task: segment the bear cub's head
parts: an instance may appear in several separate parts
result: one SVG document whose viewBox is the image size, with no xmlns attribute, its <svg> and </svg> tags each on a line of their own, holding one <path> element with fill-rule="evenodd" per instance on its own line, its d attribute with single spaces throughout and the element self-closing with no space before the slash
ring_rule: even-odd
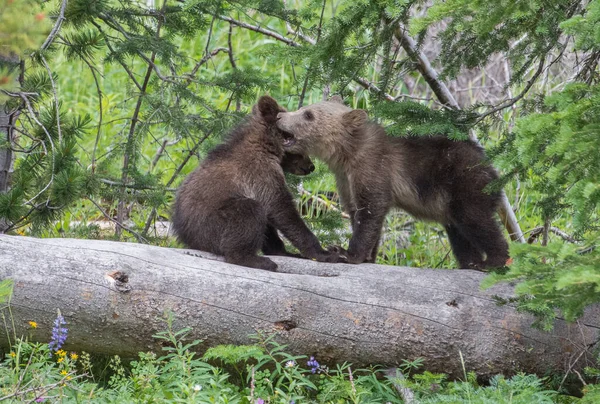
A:
<svg viewBox="0 0 600 404">
<path fill-rule="evenodd" d="M 275 99 L 267 95 L 265 95 L 260 97 L 259 102 L 252 107 L 252 116 L 267 127 L 269 129 L 269 133 L 277 137 L 281 140 L 284 147 L 291 147 L 295 143 L 295 139 L 291 134 L 287 133 L 276 126 L 278 118 L 278 114 L 288 112 L 285 108 L 279 105 Z"/>
<path fill-rule="evenodd" d="M 278 128 L 284 132 L 284 137 L 294 139 L 283 144 L 286 151 L 290 151 L 323 157 L 330 152 L 331 144 L 346 138 L 369 121 L 366 111 L 358 109 L 354 110 L 344 105 L 342 99 L 338 96 L 334 96 L 328 101 L 321 102 L 303 107 L 293 112 L 287 112 L 283 111 L 278 113 L 276 123 Z"/>
</svg>

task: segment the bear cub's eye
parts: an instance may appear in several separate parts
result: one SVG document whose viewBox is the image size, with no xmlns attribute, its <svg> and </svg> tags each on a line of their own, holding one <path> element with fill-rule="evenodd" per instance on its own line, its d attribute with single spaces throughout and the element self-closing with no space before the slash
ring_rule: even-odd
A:
<svg viewBox="0 0 600 404">
<path fill-rule="evenodd" d="M 314 120 L 314 114 L 310 111 L 305 111 L 304 114 L 305 119 L 309 120 L 310 121 Z"/>
</svg>

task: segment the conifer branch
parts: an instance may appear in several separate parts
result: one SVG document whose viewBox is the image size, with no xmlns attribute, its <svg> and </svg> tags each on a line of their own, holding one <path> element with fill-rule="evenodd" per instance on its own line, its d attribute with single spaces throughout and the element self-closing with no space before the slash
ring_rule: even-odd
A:
<svg viewBox="0 0 600 404">
<path fill-rule="evenodd" d="M 39 54 L 41 61 L 47 72 L 49 79 L 51 83 L 52 90 L 55 106 L 56 120 L 58 139 L 60 145 L 62 142 L 62 133 L 60 119 L 60 111 L 57 92 L 56 87 L 52 72 L 45 58 L 42 53 Z"/>
<path fill-rule="evenodd" d="M 539 236 L 549 232 L 553 233 L 560 237 L 564 240 L 570 243 L 578 243 L 578 241 L 567 233 L 556 227 L 544 224 L 544 225 L 535 228 L 530 231 L 530 234 L 527 240 L 527 244 L 532 244 Z"/>
<path fill-rule="evenodd" d="M 299 100 L 298 104 L 298 108 L 301 108 L 303 104 L 308 84 L 311 71 L 313 68 L 313 63 L 311 63 L 305 74 L 305 78 Z M 322 27 L 324 12 L 327 0 L 323 0 L 321 12 L 318 26 L 317 31 L 317 37 L 315 41 L 315 46 L 319 42 L 322 30 Z"/>
<path fill-rule="evenodd" d="M 413 38 L 409 36 L 407 30 L 399 21 L 394 28 L 394 35 L 411 60 L 417 63 L 417 69 L 421 74 L 441 103 L 446 105 L 454 109 L 460 109 L 456 100 L 445 84 L 439 78 L 437 71 L 431 65 L 426 55 L 418 49 L 417 45 Z"/>
<path fill-rule="evenodd" d="M 144 59 L 148 59 L 148 66 L 136 104 L 133 115 L 132 116 L 124 153 L 121 180 L 123 185 L 127 184 L 129 171 L 130 159 L 130 153 L 133 153 L 134 136 L 136 127 L 139 119 L 139 115 L 146 91 L 149 84 L 150 78 L 153 71 L 156 73 L 154 61 L 156 57 L 156 51 L 152 51 L 150 58 L 146 58 L 144 54 Z M 124 195 L 121 195 L 118 202 L 117 209 L 117 222 L 122 223 L 125 217 L 125 206 Z M 164 19 L 159 17 L 155 35 L 157 41 L 160 37 L 160 33 Z M 116 237 L 119 238 L 121 234 L 121 227 L 117 226 L 115 233 Z M 165 1 L 161 10 L 161 14 L 164 13 L 167 2 Z M 125 188 L 122 188 L 124 194 Z"/>
<path fill-rule="evenodd" d="M 278 33 L 261 27 L 245 23 L 226 16 L 219 16 L 219 19 L 229 22 L 231 24 L 271 37 L 288 45 L 296 47 L 302 46 L 301 44 Z M 383 95 L 385 99 L 392 101 L 396 99 L 392 96 L 383 92 L 375 85 L 366 79 L 361 77 L 354 77 L 353 80 L 367 90 L 371 90 Z M 286 22 L 288 31 L 288 33 L 295 35 L 311 45 L 316 45 L 317 41 L 313 38 L 292 29 L 288 22 Z"/>
<path fill-rule="evenodd" d="M 55 38 L 59 31 L 65 18 L 64 16 L 67 4 L 67 0 L 62 0 L 61 7 L 56 22 L 48 36 L 42 45 L 41 48 L 42 51 L 46 50 L 51 44 Z"/>
<path fill-rule="evenodd" d="M 200 67 L 205 64 L 213 57 L 217 55 L 218 53 L 223 52 L 228 52 L 228 49 L 223 47 L 219 47 L 214 49 L 210 52 L 211 53 L 206 54 L 201 60 L 197 62 L 193 69 L 189 73 L 185 74 L 189 77 L 186 80 L 186 84 L 188 85 L 191 83 Z"/>
<path fill-rule="evenodd" d="M 475 122 L 476 125 L 478 123 L 488 116 L 496 113 L 504 109 L 512 106 L 526 95 L 535 83 L 544 70 L 545 60 L 543 57 L 539 62 L 537 70 L 528 82 L 524 89 L 516 96 L 505 101 L 491 110 L 485 113 L 481 114 Z"/>
<path fill-rule="evenodd" d="M 39 121 L 35 113 L 27 96 L 28 93 L 16 93 L 4 92 L 9 95 L 14 96 L 19 96 L 24 102 L 31 118 L 35 121 L 38 126 L 40 126 L 46 135 L 51 146 L 51 177 L 49 181 L 35 196 L 31 198 L 27 201 L 22 204 L 27 205 L 33 201 L 44 192 L 52 185 L 54 181 L 55 161 L 55 148 L 54 143 L 50 134 L 46 127 Z M 49 195 L 46 202 L 47 204 L 49 201 Z M 44 149 L 47 151 L 44 144 Z"/>
<path fill-rule="evenodd" d="M 106 44 L 108 48 L 112 54 L 118 54 L 112 46 L 110 41 L 111 37 L 106 33 L 98 23 L 93 20 L 89 22 L 103 35 Z M 121 61 L 120 58 L 116 58 L 117 62 L 121 65 L 137 88 L 141 91 L 141 86 L 137 80 L 133 72 L 129 68 L 126 64 Z"/>
<path fill-rule="evenodd" d="M 228 54 L 230 62 L 232 69 L 236 70 L 237 68 L 237 64 L 236 64 L 233 52 L 232 39 L 232 35 L 233 25 L 229 23 L 228 38 Z M 240 112 L 241 107 L 240 98 L 236 96 L 236 106 L 235 110 Z M 231 103 L 231 99 L 230 97 L 230 101 Z"/>
<path fill-rule="evenodd" d="M 223 21 L 229 22 L 229 23 L 252 31 L 257 32 L 287 44 L 291 46 L 298 47 L 302 45 L 274 31 L 254 25 L 243 22 L 224 15 L 219 15 L 218 18 Z"/>
</svg>

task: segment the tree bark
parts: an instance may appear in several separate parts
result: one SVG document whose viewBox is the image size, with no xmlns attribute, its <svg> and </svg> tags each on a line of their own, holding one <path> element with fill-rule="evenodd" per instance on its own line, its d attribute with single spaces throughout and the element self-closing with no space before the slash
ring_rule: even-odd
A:
<svg viewBox="0 0 600 404">
<path fill-rule="evenodd" d="M 17 335 L 29 335 L 32 340 L 48 341 L 56 310 L 60 309 L 68 324 L 69 332 L 65 349 L 133 357 L 140 351 L 160 350 L 160 343 L 151 336 L 166 328 L 162 319 L 167 310 L 175 314 L 175 328 L 192 327 L 191 339 L 204 339 L 201 349 L 220 344 L 250 344 L 256 331 L 277 332 L 277 342 L 287 344 L 291 353 L 313 355 L 321 362 L 352 362 L 356 367 L 375 363 L 393 367 L 405 359 L 425 358 L 426 369 L 461 377 L 463 373 L 459 352 L 464 356 L 466 371 L 473 370 L 485 377 L 498 373 L 511 374 L 521 370 L 540 374 L 582 368 L 593 361 L 591 351 L 599 336 L 600 310 L 593 306 L 577 324 L 570 324 L 558 319 L 552 333 L 531 329 L 532 316 L 517 312 L 512 305 L 497 306 L 493 296 L 508 298 L 514 295 L 510 285 L 498 285 L 487 291 L 480 291 L 479 284 L 485 274 L 469 270 L 439 270 L 373 265 L 326 264 L 285 257 L 274 257 L 280 272 L 271 272 L 227 264 L 204 252 L 116 242 L 68 239 L 41 239 L 0 235 L 0 279 L 11 278 L 15 284 L 10 305 Z M 0 343 L 6 344 L 6 329 L 0 326 Z M 38 329 L 29 330 L 28 321 L 37 321 Z"/>
</svg>

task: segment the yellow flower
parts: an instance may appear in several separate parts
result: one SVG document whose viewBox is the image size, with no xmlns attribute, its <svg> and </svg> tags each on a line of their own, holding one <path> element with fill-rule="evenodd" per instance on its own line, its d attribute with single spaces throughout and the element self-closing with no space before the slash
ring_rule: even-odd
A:
<svg viewBox="0 0 600 404">
<path fill-rule="evenodd" d="M 73 361 L 77 360 L 79 356 L 74 352 L 73 351 L 70 355 L 70 357 Z"/>
<path fill-rule="evenodd" d="M 61 349 L 57 351 L 56 354 L 61 357 L 65 357 L 67 353 L 63 350 Z"/>
<path fill-rule="evenodd" d="M 10 356 L 14 358 L 15 356 L 16 358 L 16 353 L 13 351 L 11 351 L 10 354 Z"/>
<path fill-rule="evenodd" d="M 63 370 L 59 373 L 63 376 L 66 376 L 68 374 L 67 370 Z"/>
<path fill-rule="evenodd" d="M 60 363 L 64 361 L 64 357 L 60 357 L 57 359 L 57 363 Z"/>
<path fill-rule="evenodd" d="M 37 326 L 37 322 L 33 321 L 29 321 L 28 324 L 29 322 L 30 327 L 34 329 L 37 328 L 38 324 Z"/>
</svg>

